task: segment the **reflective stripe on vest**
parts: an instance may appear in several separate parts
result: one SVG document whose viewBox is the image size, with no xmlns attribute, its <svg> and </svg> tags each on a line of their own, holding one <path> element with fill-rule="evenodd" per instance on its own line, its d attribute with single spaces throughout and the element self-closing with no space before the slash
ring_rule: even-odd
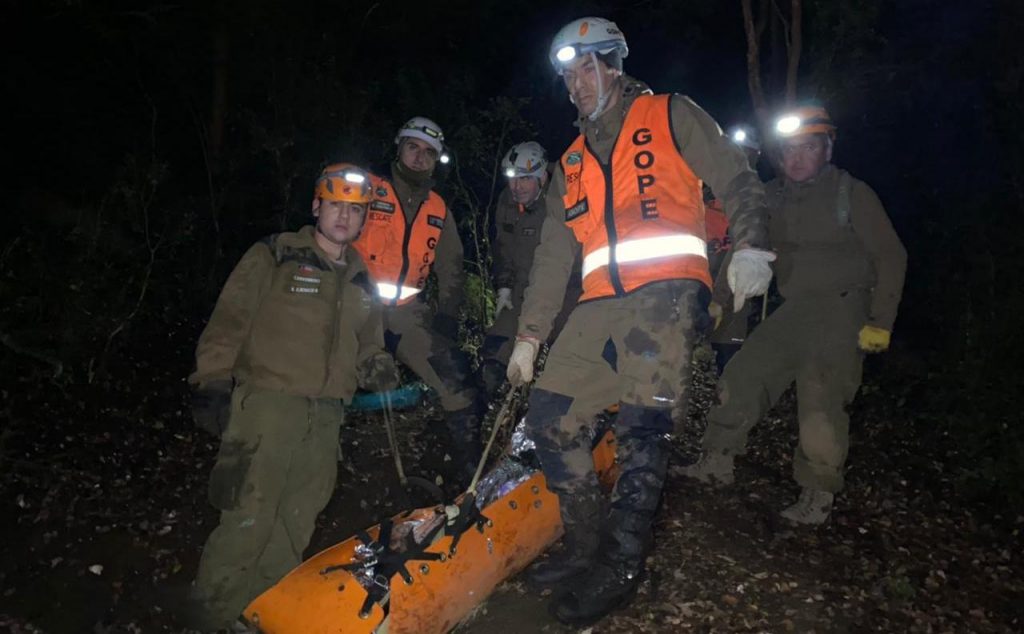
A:
<svg viewBox="0 0 1024 634">
<path fill-rule="evenodd" d="M 393 284 L 378 282 L 376 285 L 378 295 L 381 299 L 388 300 L 405 300 L 419 293 L 422 290 L 418 288 L 405 286 L 399 287 Z"/>
<path fill-rule="evenodd" d="M 711 287 L 706 248 L 706 230 L 701 182 L 681 156 L 672 131 L 670 95 L 640 95 L 630 106 L 607 164 L 602 164 L 588 144 L 584 135 L 580 135 L 567 150 L 561 160 L 565 181 L 565 222 L 582 246 L 584 264 L 582 301 L 606 297 L 620 297 L 653 282 L 681 279 L 695 279 Z"/>
<path fill-rule="evenodd" d="M 443 198 L 431 191 L 411 220 L 407 221 L 405 212 L 392 184 L 385 179 L 373 177 L 374 200 L 369 205 L 363 230 L 354 246 L 362 257 L 376 286 L 378 298 L 386 305 L 399 305 L 410 302 L 425 286 L 435 259 L 435 251 L 446 221 L 447 211 Z"/>
<path fill-rule="evenodd" d="M 619 264 L 643 262 L 655 259 L 676 256 L 697 256 L 706 258 L 706 242 L 699 237 L 687 234 L 679 234 L 619 242 L 616 246 L 614 260 Z M 595 250 L 584 257 L 582 269 L 583 279 L 600 268 L 610 265 L 609 255 L 610 249 L 607 245 Z"/>
</svg>

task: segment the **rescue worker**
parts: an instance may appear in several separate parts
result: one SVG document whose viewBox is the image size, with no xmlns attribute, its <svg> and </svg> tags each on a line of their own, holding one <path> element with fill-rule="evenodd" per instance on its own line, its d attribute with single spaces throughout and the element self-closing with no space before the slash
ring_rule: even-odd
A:
<svg viewBox="0 0 1024 634">
<path fill-rule="evenodd" d="M 192 594 L 192 626 L 210 630 L 230 626 L 247 604 L 298 564 L 315 527 L 316 516 L 331 498 L 336 478 L 336 451 L 344 401 L 351 398 L 358 384 L 371 389 L 394 389 L 398 375 L 392 359 L 384 350 L 381 317 L 363 260 L 349 245 L 360 233 L 372 195 L 371 174 L 348 163 L 328 165 L 316 181 L 312 210 L 316 225 L 267 237 L 249 248 L 228 278 L 196 349 L 196 370 L 188 380 L 195 387 L 194 412 L 199 425 L 209 428 L 226 419 L 219 453 L 209 481 L 209 501 L 222 512 L 219 524 L 206 540 Z"/>
<path fill-rule="evenodd" d="M 507 377 L 514 383 L 531 381 L 537 354 L 563 301 L 575 247 L 582 249 L 582 297 L 548 354 L 545 371 L 530 392 L 527 424 L 550 489 L 558 496 L 565 537 L 563 551 L 531 566 L 527 579 L 534 587 L 561 584 L 572 589 L 552 601 L 552 614 L 568 624 L 593 622 L 634 596 L 652 540 L 652 521 L 659 502 L 668 458 L 668 435 L 673 431 L 672 408 L 686 386 L 696 323 L 704 317 L 710 287 L 700 180 L 704 179 L 722 195 L 734 234 L 736 252 L 729 278 L 739 298 L 762 294 L 770 283 L 772 253 L 765 251 L 764 189 L 736 147 L 724 138 L 715 122 L 690 99 L 677 95 L 655 95 L 641 82 L 622 73 L 622 61 L 629 49 L 616 24 L 601 18 L 581 18 L 560 29 L 552 43 L 549 56 L 578 111 L 580 135 L 562 156 L 547 194 L 547 215 L 535 257 Z M 619 477 L 605 512 L 591 456 L 594 415 L 616 401 Z"/>
<path fill-rule="evenodd" d="M 476 405 L 477 396 L 468 356 L 458 345 L 459 309 L 463 287 L 463 249 L 455 219 L 440 196 L 432 190 L 435 183 L 432 177 L 435 166 L 444 156 L 444 137 L 440 126 L 425 117 L 413 117 L 400 128 L 395 139 L 398 154 L 390 166 L 390 176 L 374 179 L 374 196 L 363 233 L 354 246 L 366 262 L 384 310 L 385 341 L 388 350 L 438 393 L 445 413 L 455 477 L 466 485 L 475 469 L 480 452 L 480 433 Z M 436 273 L 438 284 L 438 312 L 434 312 L 420 297 L 432 270 Z"/>
<path fill-rule="evenodd" d="M 715 354 L 716 369 L 719 377 L 725 366 L 742 345 L 748 333 L 748 322 L 752 311 L 750 303 L 745 303 L 739 311 L 733 310 L 729 289 L 724 270 L 732 239 L 728 233 L 728 221 L 721 203 L 709 189 L 705 187 L 705 203 L 708 238 L 708 256 L 710 273 L 714 281 L 712 299 L 708 309 L 713 322 L 713 329 L 708 339 Z M 726 131 L 727 137 L 744 151 L 751 169 L 756 171 L 760 153 L 760 147 L 755 130 L 738 124 Z"/>
<path fill-rule="evenodd" d="M 780 139 L 783 176 L 768 183 L 771 235 L 778 257 L 775 267 L 779 294 L 786 300 L 748 339 L 719 380 L 720 404 L 709 412 L 701 459 L 683 472 L 704 482 L 732 483 L 734 455 L 744 453 L 749 431 L 795 380 L 797 386 L 799 441 L 793 457 L 793 476 L 802 488 L 798 501 L 781 512 L 784 518 L 800 523 L 819 524 L 829 518 L 835 494 L 843 488 L 843 468 L 847 454 L 849 418 L 846 409 L 860 385 L 863 354 L 886 351 L 902 292 L 907 255 L 878 197 L 869 186 L 831 164 L 836 128 L 824 107 L 808 106 L 778 120 L 776 130 Z"/>
<path fill-rule="evenodd" d="M 484 337 L 481 353 L 481 383 L 487 395 L 493 395 L 505 380 L 508 362 L 515 340 L 519 317 L 536 247 L 540 241 L 541 228 L 547 213 L 544 201 L 550 174 L 549 165 L 544 147 L 533 141 L 516 145 L 507 152 L 502 162 L 502 169 L 508 184 L 499 197 L 494 218 L 496 233 L 493 255 L 494 282 L 497 288 L 494 321 Z M 579 280 L 575 279 L 568 286 L 559 315 L 555 321 L 549 341 L 558 333 L 577 301 L 580 293 Z"/>
</svg>

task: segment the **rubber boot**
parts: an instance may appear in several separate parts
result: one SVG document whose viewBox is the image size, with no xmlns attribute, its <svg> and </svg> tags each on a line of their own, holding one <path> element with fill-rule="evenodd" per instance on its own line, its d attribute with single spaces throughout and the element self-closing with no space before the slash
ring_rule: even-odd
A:
<svg viewBox="0 0 1024 634">
<path fill-rule="evenodd" d="M 626 606 L 632 601 L 642 580 L 645 567 L 644 563 L 652 542 L 650 535 L 650 518 L 643 514 L 618 512 L 613 510 L 609 520 L 611 535 L 607 548 L 593 567 L 575 583 L 573 589 L 554 600 L 549 607 L 550 612 L 560 621 L 566 624 L 579 627 L 593 624 L 616 609 Z"/>
<path fill-rule="evenodd" d="M 464 409 L 448 413 L 445 422 L 448 435 L 448 448 L 452 461 L 452 473 L 457 485 L 463 490 L 469 486 L 478 464 L 482 451 L 480 420 L 475 405 Z"/>
<path fill-rule="evenodd" d="M 595 564 L 600 543 L 599 529 L 603 515 L 600 494 L 596 492 L 586 495 L 559 495 L 560 508 L 566 530 L 563 540 L 562 550 L 536 562 L 529 567 L 526 573 L 526 581 L 533 589 L 540 591 L 554 587 L 589 570 Z"/>
<path fill-rule="evenodd" d="M 595 622 L 614 610 L 629 603 L 635 595 L 643 574 L 645 559 L 652 546 L 652 523 L 660 498 L 668 462 L 668 442 L 664 436 L 673 429 L 670 410 L 620 404 L 617 430 L 620 439 L 619 452 L 621 473 L 614 489 L 599 562 L 575 582 L 572 590 L 554 600 L 550 607 L 552 614 L 562 622 L 575 626 L 584 626 Z"/>
<path fill-rule="evenodd" d="M 779 513 L 782 517 L 793 522 L 812 525 L 819 525 L 825 522 L 831 514 L 835 494 L 829 492 L 811 489 L 803 488 L 796 502 Z"/>
<path fill-rule="evenodd" d="M 695 479 L 703 483 L 718 486 L 731 485 L 734 481 L 734 468 L 732 456 L 713 451 L 704 451 L 694 464 L 684 467 L 680 471 L 684 476 Z"/>
</svg>

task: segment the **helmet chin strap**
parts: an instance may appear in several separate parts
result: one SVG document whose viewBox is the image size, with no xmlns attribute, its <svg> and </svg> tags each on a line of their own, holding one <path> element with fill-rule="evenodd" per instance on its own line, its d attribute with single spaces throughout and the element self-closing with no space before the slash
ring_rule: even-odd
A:
<svg viewBox="0 0 1024 634">
<path fill-rule="evenodd" d="M 590 55 L 597 73 L 598 100 L 595 109 L 588 117 L 589 121 L 594 121 L 603 114 L 607 107 L 610 95 L 604 90 L 603 74 L 601 67 L 598 63 L 598 59 L 595 52 L 591 51 Z"/>
</svg>

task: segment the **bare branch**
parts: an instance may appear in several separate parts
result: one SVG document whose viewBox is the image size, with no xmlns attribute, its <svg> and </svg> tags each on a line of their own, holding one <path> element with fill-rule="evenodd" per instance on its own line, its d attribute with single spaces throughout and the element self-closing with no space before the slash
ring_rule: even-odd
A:
<svg viewBox="0 0 1024 634">
<path fill-rule="evenodd" d="M 771 5 L 778 20 L 784 30 L 783 38 L 787 51 L 787 60 L 791 45 L 790 23 L 775 0 L 771 0 Z"/>
<path fill-rule="evenodd" d="M 760 44 L 764 26 L 763 14 L 755 28 L 752 5 L 752 0 L 741 0 L 742 9 L 747 43 L 747 70 L 748 88 L 755 111 L 760 119 L 766 115 L 767 110 L 761 78 L 760 59 Z"/>
</svg>

